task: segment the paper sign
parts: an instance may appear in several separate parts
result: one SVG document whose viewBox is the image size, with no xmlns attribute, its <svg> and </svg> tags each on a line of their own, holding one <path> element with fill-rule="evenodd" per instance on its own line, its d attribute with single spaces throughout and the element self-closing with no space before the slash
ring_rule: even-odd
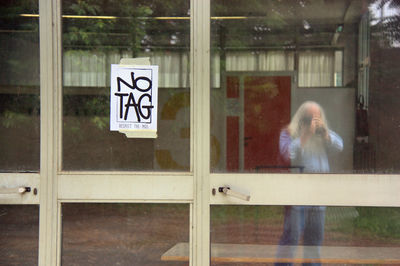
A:
<svg viewBox="0 0 400 266">
<path fill-rule="evenodd" d="M 111 64 L 111 82 L 110 105 L 110 131 L 122 131 L 131 137 L 140 137 L 155 138 L 157 130 L 157 112 L 158 90 L 158 66 L 147 65 L 139 66 L 119 65 Z"/>
</svg>

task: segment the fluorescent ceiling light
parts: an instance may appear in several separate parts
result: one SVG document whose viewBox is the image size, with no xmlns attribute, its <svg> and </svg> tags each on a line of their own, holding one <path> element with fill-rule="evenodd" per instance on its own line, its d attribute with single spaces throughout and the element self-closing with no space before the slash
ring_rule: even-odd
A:
<svg viewBox="0 0 400 266">
<path fill-rule="evenodd" d="M 62 18 L 81 19 L 116 19 L 120 17 L 114 16 L 100 16 L 80 15 L 62 15 Z M 246 19 L 249 17 L 243 16 L 215 16 L 210 18 L 213 20 L 235 20 Z M 138 17 L 141 19 L 147 19 L 166 20 L 188 20 L 191 18 L 189 17 Z M 39 14 L 20 14 L 21 17 L 39 17 Z"/>
</svg>

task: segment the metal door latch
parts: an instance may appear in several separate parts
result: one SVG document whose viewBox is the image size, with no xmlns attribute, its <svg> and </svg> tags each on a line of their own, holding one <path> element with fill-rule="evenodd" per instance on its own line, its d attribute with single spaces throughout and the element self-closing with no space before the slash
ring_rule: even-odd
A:
<svg viewBox="0 0 400 266">
<path fill-rule="evenodd" d="M 230 187 L 226 186 L 224 187 L 219 187 L 218 190 L 220 193 L 224 193 L 225 195 L 235 197 L 242 200 L 249 201 L 250 199 L 250 195 L 247 195 L 237 191 L 231 189 Z"/>
<path fill-rule="evenodd" d="M 23 194 L 27 192 L 31 192 L 31 187 L 18 187 L 16 188 L 0 188 L 0 194 Z"/>
</svg>

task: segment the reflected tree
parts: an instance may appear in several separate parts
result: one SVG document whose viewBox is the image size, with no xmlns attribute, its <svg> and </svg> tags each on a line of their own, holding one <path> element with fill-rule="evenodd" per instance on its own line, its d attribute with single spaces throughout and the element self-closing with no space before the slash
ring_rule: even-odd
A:
<svg viewBox="0 0 400 266">
<path fill-rule="evenodd" d="M 372 6 L 375 6 L 375 19 L 377 24 L 372 26 L 372 31 L 380 32 L 384 39 L 381 39 L 381 44 L 386 43 L 389 47 L 394 46 L 399 46 L 400 38 L 400 1 L 394 0 L 376 0 Z"/>
<path fill-rule="evenodd" d="M 149 1 L 139 0 L 68 0 L 63 2 L 63 43 L 64 51 L 73 50 L 78 54 L 87 55 L 88 51 L 93 52 L 98 51 L 104 54 L 116 53 L 121 55 L 129 53 L 131 57 L 143 56 L 145 52 L 165 51 L 171 49 L 189 49 L 189 33 L 186 26 L 182 26 L 181 20 L 168 19 L 164 17 L 189 17 L 189 1 L 184 0 L 174 1 L 165 1 L 153 0 Z M 82 113 L 93 118 L 91 121 L 101 130 L 107 128 L 109 116 L 108 95 L 92 97 L 86 101 L 84 105 L 69 104 L 74 102 L 74 96 L 64 97 L 64 114 L 71 113 Z"/>
<path fill-rule="evenodd" d="M 1 126 L 8 128 L 14 128 L 20 125 L 24 125 L 29 124 L 32 115 L 37 117 L 39 114 L 39 43 L 39 18 L 31 15 L 38 15 L 38 0 L 20 0 L 17 5 L 11 1 L 7 1 L 0 6 L 0 69 L 0 84 L 1 88 L 0 109 Z"/>
<path fill-rule="evenodd" d="M 188 45 L 188 32 L 183 32 L 180 23 L 176 23 L 173 19 L 160 19 L 161 17 L 188 16 L 189 8 L 188 1 L 178 0 L 180 1 L 158 1 L 154 0 L 150 1 L 118 0 L 69 0 L 63 2 L 63 15 L 75 15 L 75 17 L 65 17 L 63 21 L 63 44 L 65 48 L 83 49 L 129 49 L 133 57 L 137 56 L 139 52 L 146 49 L 151 50 L 157 49 L 157 46 L 179 47 L 179 45 Z"/>
</svg>

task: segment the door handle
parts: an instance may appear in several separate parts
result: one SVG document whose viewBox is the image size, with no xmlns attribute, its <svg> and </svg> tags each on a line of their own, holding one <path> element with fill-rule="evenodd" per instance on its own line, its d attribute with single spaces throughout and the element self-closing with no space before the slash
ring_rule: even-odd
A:
<svg viewBox="0 0 400 266">
<path fill-rule="evenodd" d="M 218 191 L 221 193 L 224 193 L 225 195 L 235 197 L 242 200 L 249 201 L 250 199 L 250 195 L 245 194 L 231 189 L 229 186 L 224 186 L 226 187 L 219 187 Z"/>
<path fill-rule="evenodd" d="M 15 188 L 0 188 L 0 195 L 13 194 L 21 194 L 21 195 L 27 192 L 29 192 L 31 191 L 31 187 L 19 187 Z"/>
<path fill-rule="evenodd" d="M 244 144 L 246 147 L 249 143 L 249 141 L 253 139 L 253 137 L 244 137 Z"/>
</svg>

